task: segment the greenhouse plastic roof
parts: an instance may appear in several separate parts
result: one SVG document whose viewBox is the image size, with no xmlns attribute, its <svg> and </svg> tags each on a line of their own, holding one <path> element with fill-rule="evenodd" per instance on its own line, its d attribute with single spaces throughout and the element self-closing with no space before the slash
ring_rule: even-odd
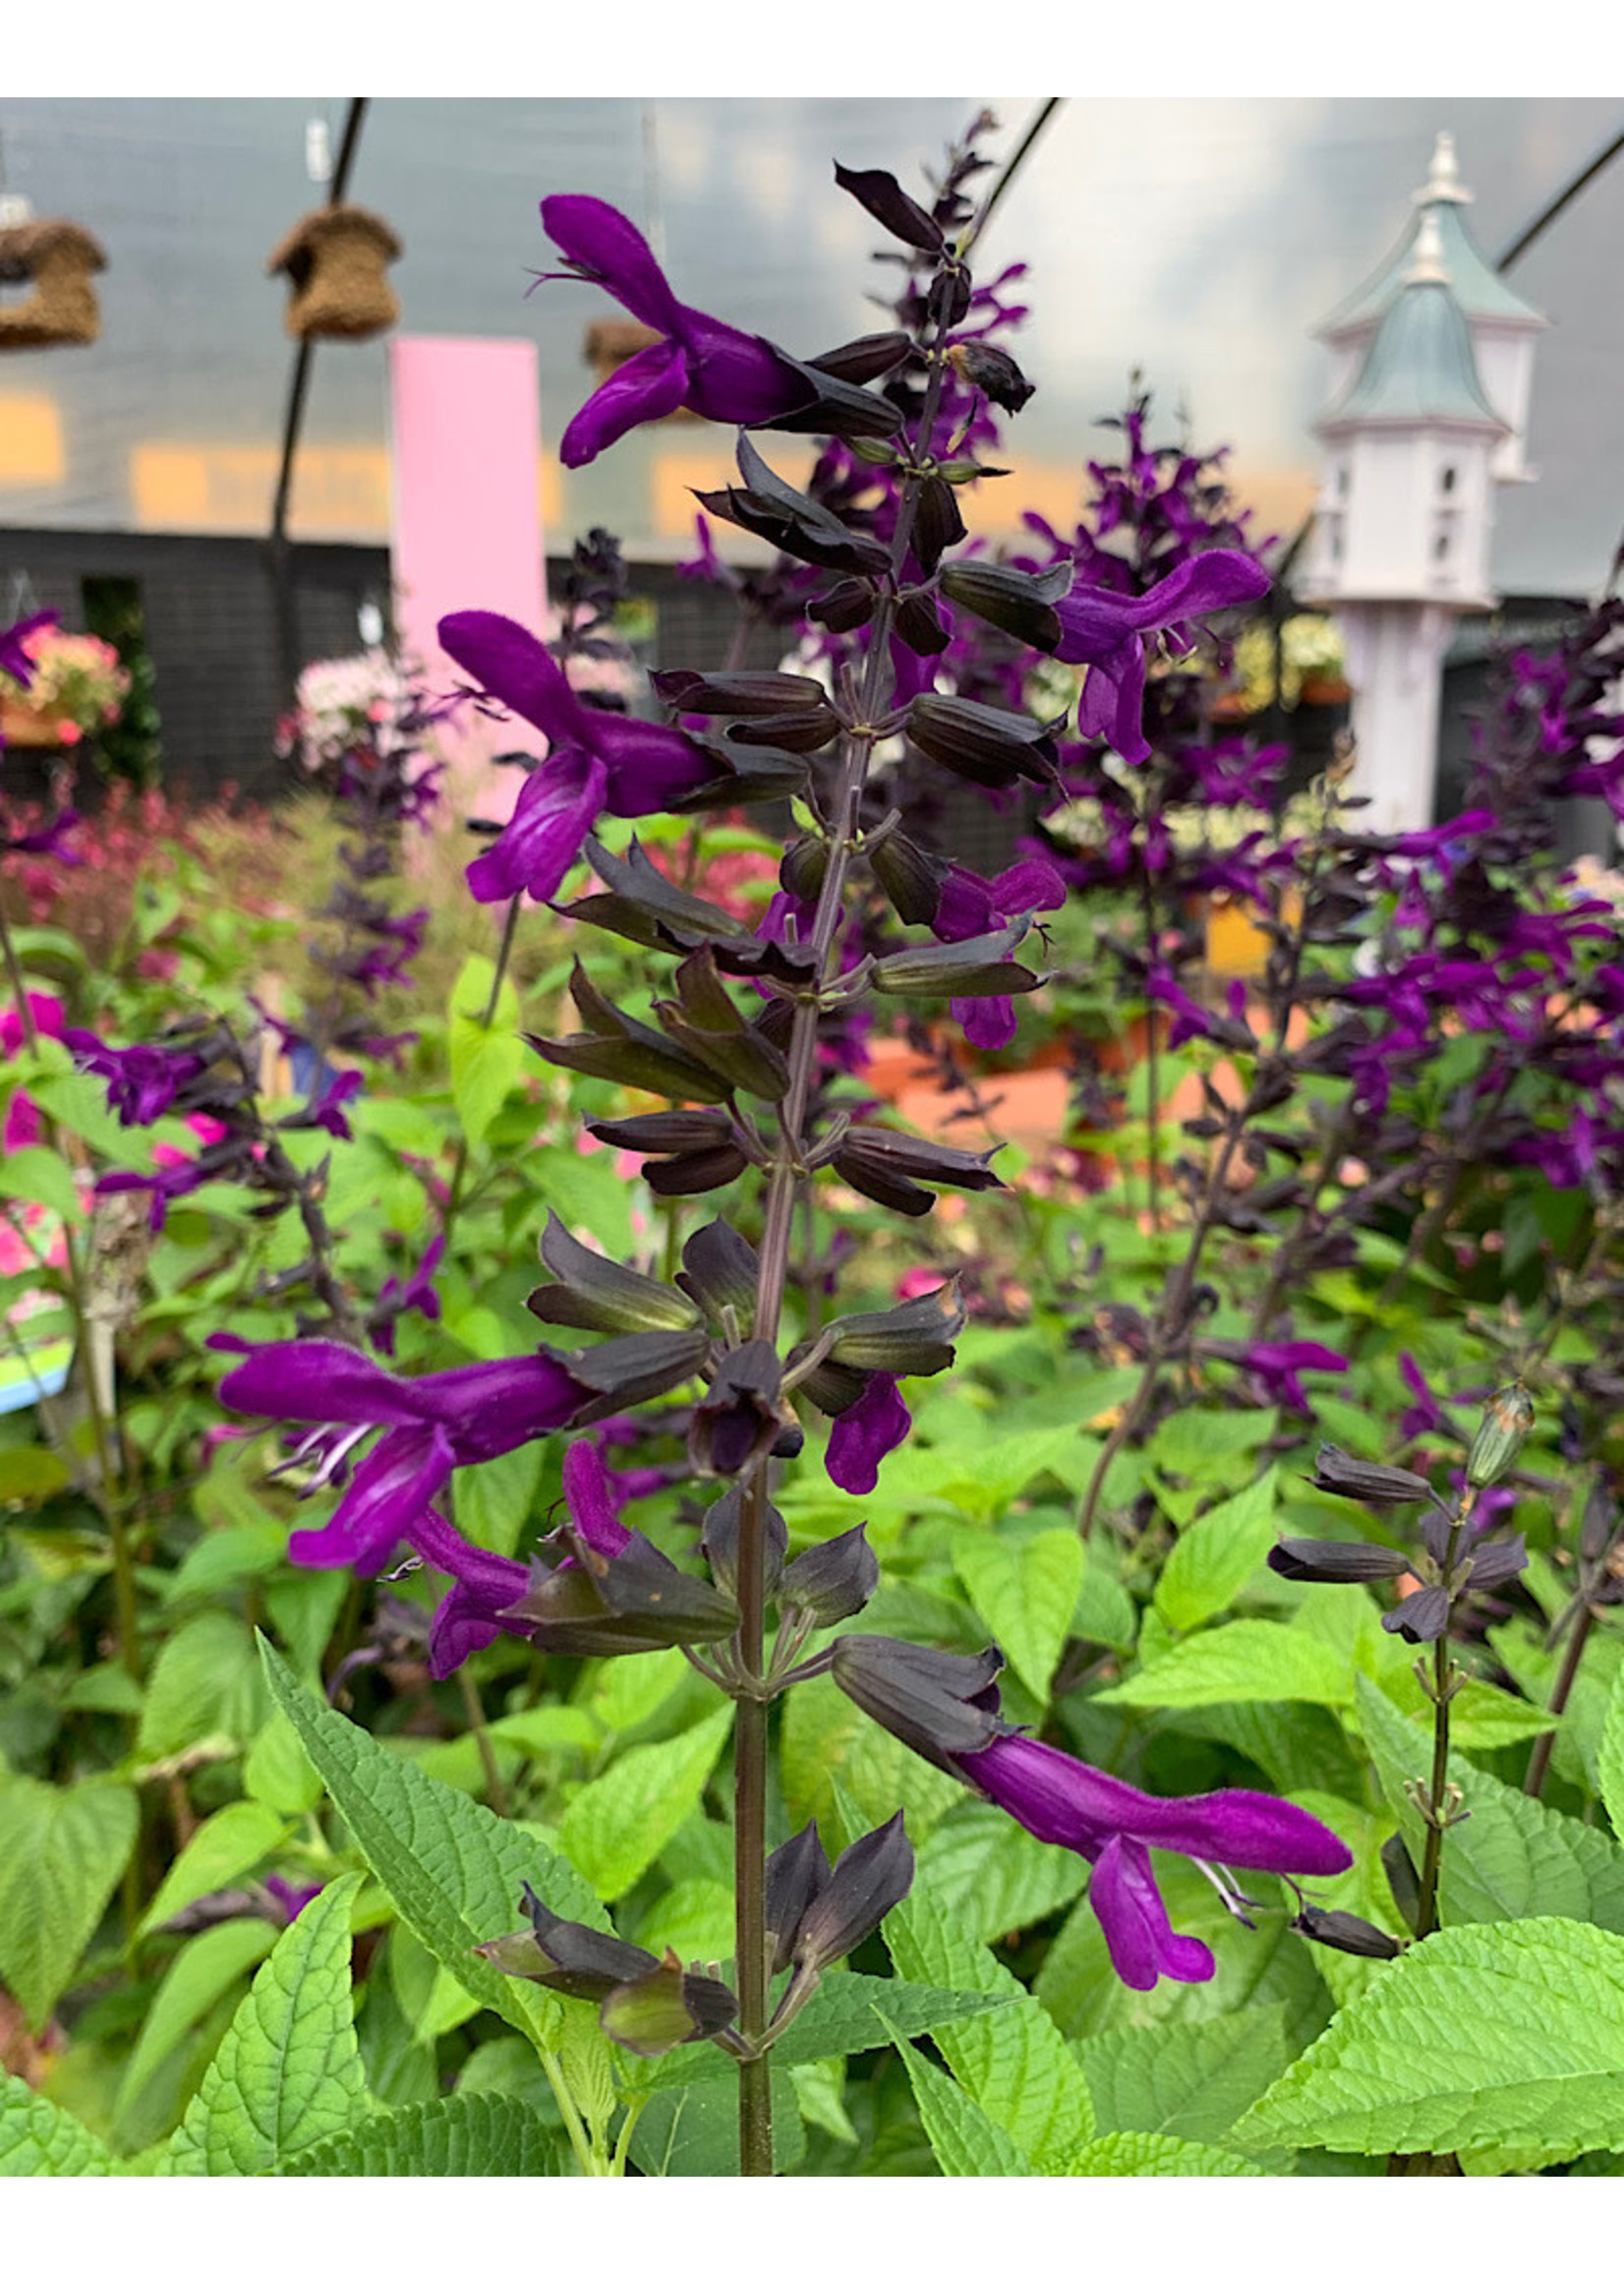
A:
<svg viewBox="0 0 1624 2274">
<path fill-rule="evenodd" d="M 1233 445 L 1232 472 L 1266 529 L 1294 533 L 1316 490 L 1328 357 L 1310 330 L 1398 232 L 1441 126 L 1454 132 L 1481 245 L 1506 245 L 1619 129 L 1613 99 L 1070 98 L 997 213 L 984 245 L 988 262 L 1027 262 L 1032 316 L 1016 346 L 1037 394 L 1009 432 L 1009 477 L 977 496 L 978 526 L 1016 530 L 1028 509 L 1069 528 L 1086 488 L 1085 461 L 1111 445 L 1094 423 L 1120 409 L 1135 369 L 1155 394 L 1162 436 Z M 535 339 L 540 366 L 539 483 L 550 547 L 598 522 L 620 532 L 632 554 L 673 559 L 692 544 L 693 492 L 726 477 L 730 436 L 688 420 L 643 430 L 577 474 L 556 466 L 557 437 L 594 382 L 581 358 L 587 325 L 621 312 L 596 287 L 532 281 L 552 262 L 536 208 L 546 194 L 574 189 L 611 200 L 657 239 L 679 298 L 807 355 L 876 327 L 879 230 L 832 179 L 832 164 L 892 167 L 911 187 L 980 104 L 978 98 L 376 99 L 367 115 L 349 195 L 389 221 L 406 250 L 389 271 L 407 332 Z M 107 250 L 95 346 L 0 355 L 0 526 L 264 532 L 294 355 L 282 328 L 286 281 L 264 276 L 266 256 L 324 195 L 306 170 L 307 125 L 321 117 L 336 147 L 345 104 L 329 99 L 0 97 L 4 189 L 87 227 Z M 1588 594 L 1602 585 L 1624 516 L 1624 296 L 1612 289 L 1624 217 L 1624 160 L 1590 185 L 1515 270 L 1514 285 L 1553 321 L 1538 338 L 1528 452 L 1540 481 L 1497 494 L 1494 573 L 1503 591 Z M 294 533 L 378 543 L 389 509 L 385 341 L 318 347 L 295 498 Z M 1007 152 L 1032 113 L 1032 98 L 989 96 Z M 790 475 L 806 451 L 786 438 L 768 452 Z"/>
</svg>

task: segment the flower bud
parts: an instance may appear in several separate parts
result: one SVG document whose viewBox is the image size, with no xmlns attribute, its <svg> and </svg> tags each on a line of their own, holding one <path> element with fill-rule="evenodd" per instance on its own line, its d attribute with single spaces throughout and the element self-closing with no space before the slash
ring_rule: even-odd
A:
<svg viewBox="0 0 1624 2274">
<path fill-rule="evenodd" d="M 700 1545 L 717 1588 L 731 1601 L 738 1600 L 739 1543 L 742 1512 L 742 1490 L 735 1486 L 712 1504 L 704 1519 Z M 787 1550 L 787 1529 L 781 1513 L 769 1503 L 765 1510 L 764 1543 L 764 1593 L 769 1599 L 775 1594 Z"/>
<path fill-rule="evenodd" d="M 831 1671 L 838 1687 L 870 1718 L 950 1775 L 961 1776 L 957 1757 L 982 1750 L 1000 1733 L 998 1675 L 1006 1661 L 995 1646 L 973 1657 L 944 1653 L 879 1635 L 849 1634 L 837 1637 L 831 1652 Z"/>
<path fill-rule="evenodd" d="M 1282 1538 L 1268 1553 L 1268 1568 L 1290 1581 L 1318 1584 L 1357 1584 L 1389 1580 L 1411 1569 L 1409 1559 L 1401 1552 L 1366 1544 Z"/>
<path fill-rule="evenodd" d="M 653 2059 L 682 2044 L 713 2037 L 735 2021 L 739 2010 L 735 1996 L 725 1984 L 699 1971 L 685 1971 L 675 1953 L 667 1950 L 664 1959 L 636 1978 L 613 1987 L 602 2001 L 599 2019 L 607 2035 L 633 2053 Z"/>
<path fill-rule="evenodd" d="M 796 1964 L 820 1970 L 856 1949 L 910 1890 L 914 1873 L 914 1858 L 899 1809 L 887 1824 L 850 1844 L 839 1859 L 829 1884 L 810 1903 L 801 1920 L 794 1955 Z"/>
<path fill-rule="evenodd" d="M 964 340 L 948 349 L 947 360 L 964 381 L 976 387 L 1000 408 L 1014 414 L 1019 412 L 1035 390 L 1033 383 L 1026 380 L 1016 361 L 1006 351 L 983 340 Z"/>
<path fill-rule="evenodd" d="M 694 1306 L 685 1294 L 598 1254 L 573 1238 L 551 1211 L 540 1245 L 541 1259 L 555 1276 L 556 1283 L 536 1290 L 528 1300 L 528 1308 L 545 1322 L 618 1333 L 692 1327 L 696 1318 Z"/>
<path fill-rule="evenodd" d="M 772 1447 L 784 1420 L 780 1403 L 781 1365 L 771 1344 L 755 1339 L 725 1355 L 688 1429 L 690 1454 L 701 1475 L 734 1476 Z"/>
<path fill-rule="evenodd" d="M 1327 1911 L 1306 1904 L 1291 1923 L 1295 1931 L 1305 1938 L 1326 1947 L 1373 1959 L 1390 1960 L 1402 1954 L 1403 1945 L 1371 1922 L 1346 1911 Z"/>
<path fill-rule="evenodd" d="M 783 857 L 780 867 L 780 882 L 784 891 L 803 904 L 811 904 L 819 899 L 829 864 L 830 850 L 828 841 L 820 836 L 804 835 L 791 844 Z"/>
<path fill-rule="evenodd" d="M 865 1526 L 860 1524 L 845 1533 L 803 1551 L 784 1567 L 779 1591 L 783 1603 L 795 1610 L 811 1614 L 815 1628 L 832 1625 L 858 1612 L 873 1595 L 881 1577 L 878 1561 L 865 1537 Z"/>
<path fill-rule="evenodd" d="M 802 1919 L 809 1905 L 829 1887 L 832 1874 L 814 1818 L 800 1834 L 768 1855 L 765 1868 L 765 1916 L 771 1951 L 771 1971 L 776 1974 L 790 1965 L 794 1956 Z"/>
<path fill-rule="evenodd" d="M 1468 1458 L 1467 1481 L 1472 1489 L 1480 1489 L 1495 1483 L 1514 1462 L 1533 1426 L 1535 1415 L 1533 1400 L 1520 1380 L 1496 1391 L 1487 1402 Z"/>
<path fill-rule="evenodd" d="M 1312 1481 L 1322 1491 L 1379 1506 L 1432 1501 L 1437 1497 L 1431 1486 L 1411 1471 L 1357 1459 L 1322 1441 L 1316 1460 Z"/>
</svg>

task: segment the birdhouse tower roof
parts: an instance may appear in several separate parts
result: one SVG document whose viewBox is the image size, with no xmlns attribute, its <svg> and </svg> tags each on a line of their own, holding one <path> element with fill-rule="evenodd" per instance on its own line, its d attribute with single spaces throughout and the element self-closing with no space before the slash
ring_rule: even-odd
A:
<svg viewBox="0 0 1624 2274">
<path fill-rule="evenodd" d="M 19 222 L 0 228 L 0 274 L 17 281 L 31 272 L 33 265 L 55 252 L 67 252 L 89 273 L 104 269 L 107 264 L 103 251 L 97 240 L 78 223 L 60 218 Z"/>
<path fill-rule="evenodd" d="M 1456 170 L 1452 136 L 1439 134 L 1427 183 L 1413 196 L 1417 209 L 1406 230 L 1380 266 L 1316 328 L 1316 336 L 1335 342 L 1378 322 L 1400 295 L 1423 221 L 1430 214 L 1438 228 L 1442 258 L 1457 304 L 1469 320 L 1487 319 L 1530 329 L 1544 328 L 1547 320 L 1511 289 L 1485 259 L 1466 223 L 1464 208 L 1472 195 L 1460 186 Z"/>
<path fill-rule="evenodd" d="M 1379 325 L 1350 389 L 1319 424 L 1326 435 L 1357 424 L 1445 424 L 1503 435 L 1511 431 L 1482 394 L 1467 320 L 1432 252 L 1437 240 L 1426 231 L 1411 270 Z"/>
</svg>

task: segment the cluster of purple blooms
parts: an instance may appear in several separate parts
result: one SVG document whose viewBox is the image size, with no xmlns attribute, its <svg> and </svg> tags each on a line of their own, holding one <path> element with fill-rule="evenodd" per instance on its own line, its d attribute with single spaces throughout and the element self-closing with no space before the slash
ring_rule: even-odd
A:
<svg viewBox="0 0 1624 2274">
<path fill-rule="evenodd" d="M 68 865 L 78 865 L 80 857 L 67 839 L 81 817 L 72 807 L 59 807 L 41 827 L 0 831 L 0 853 L 13 852 L 54 858 Z M 27 644 L 31 633 L 56 624 L 59 619 L 55 611 L 42 611 L 20 620 L 0 632 L 0 671 L 25 690 L 32 683 L 35 667 Z M 5 737 L 0 733 L 0 757 L 4 753 Z"/>
<path fill-rule="evenodd" d="M 341 1343 L 299 1341 L 246 1350 L 220 1386 L 227 1407 L 300 1430 L 290 1449 L 311 1489 L 343 1483 L 333 1516 L 293 1543 L 299 1562 L 380 1574 L 403 1549 L 451 1579 L 434 1618 L 431 1663 L 441 1674 L 503 1632 L 575 1655 L 728 1643 L 737 1493 L 725 1490 L 705 1520 L 713 1586 L 688 1579 L 619 1515 L 626 1491 L 585 1436 L 564 1454 L 565 1521 L 522 1564 L 465 1541 L 439 1506 L 455 1472 L 551 1433 L 595 1429 L 698 1374 L 708 1385 L 689 1416 L 691 1464 L 725 1484 L 801 1446 L 790 1391 L 832 1417 L 828 1470 L 848 1490 L 867 1491 L 909 1425 L 897 1377 L 948 1366 L 963 1310 L 952 1286 L 883 1312 L 839 1318 L 787 1357 L 748 1337 L 758 1258 L 725 1219 L 690 1240 L 674 1289 L 590 1254 L 554 1223 L 542 1249 L 555 1279 L 531 1299 L 538 1316 L 609 1335 L 608 1341 L 402 1379 Z M 820 890 L 815 844 L 790 849 L 783 894 L 754 932 L 671 886 L 639 854 L 612 860 L 594 842 L 595 823 L 783 793 L 847 723 L 816 681 L 783 673 L 669 674 L 658 686 L 675 717 L 655 725 L 584 700 L 541 641 L 504 617 L 474 611 L 445 618 L 440 640 L 481 700 L 524 718 L 549 737 L 549 756 L 525 780 L 513 817 L 468 872 L 476 899 L 552 902 L 584 853 L 605 887 L 567 911 L 684 958 L 658 1028 L 630 1018 L 575 973 L 581 1034 L 537 1047 L 554 1063 L 665 1089 L 676 1109 L 590 1127 L 604 1139 L 643 1153 L 657 1191 L 710 1191 L 767 1157 L 735 1092 L 782 1100 L 788 997 L 807 980 Z M 997 1719 L 991 1653 L 970 1686 L 936 1669 L 969 1727 L 924 1743 L 1039 1837 L 1073 1846 L 1095 1866 L 1094 1903 L 1125 1980 L 1206 1979 L 1211 1953 L 1169 1928 L 1147 1856 L 1155 1844 L 1194 1854 L 1211 1870 L 1342 1871 L 1348 1851 L 1302 1811 L 1258 1793 L 1160 1802 L 1008 1729 Z M 917 341 L 861 342 L 809 365 L 679 302 L 632 225 L 596 199 L 551 198 L 542 215 L 573 273 L 601 284 L 661 337 L 603 386 L 568 427 L 564 462 L 583 465 L 634 426 L 683 407 L 747 428 L 799 426 L 840 437 L 865 466 L 903 416 L 861 382 L 899 369 Z M 1015 617 L 1042 651 L 1088 666 L 1083 728 L 1139 755 L 1149 654 L 1164 641 L 1184 650 L 1202 614 L 1256 599 L 1267 579 L 1247 554 L 1208 546 L 1141 589 L 1121 589 L 1089 563 L 1003 590 L 960 583 L 965 611 L 1004 630 Z M 874 985 L 951 999 L 972 1036 L 1004 1031 L 1009 997 L 1037 982 L 1014 952 L 1066 888 L 1054 860 L 1035 853 L 992 880 L 923 852 L 892 825 L 888 861 L 877 831 L 872 866 L 899 914 L 931 941 L 877 960 Z M 903 669 L 894 696 L 915 749 L 987 787 L 1026 779 L 1063 790 L 1053 735 L 1017 711 L 935 692 L 933 672 Z M 829 604 L 829 572 L 849 583 L 890 560 L 877 536 L 786 487 L 741 442 L 742 485 L 706 502 L 822 574 L 823 621 L 865 641 L 861 608 Z M 985 1157 L 837 1120 L 807 1157 L 903 1213 L 929 1208 L 931 1184 L 994 1185 Z M 860 1527 L 787 1564 L 774 1545 L 770 1580 L 787 1619 L 829 1624 L 860 1607 L 879 1576 Z M 969 325 L 945 351 L 971 401 L 945 413 L 940 444 L 965 450 L 988 393 L 1017 409 L 1029 391 L 1010 358 L 971 354 L 992 313 L 953 276 L 929 297 L 933 325 Z M 923 667 L 954 638 L 940 556 L 963 535 L 948 483 L 934 479 L 899 574 L 929 605 L 903 614 L 901 647 Z M 838 1681 L 910 1744 L 919 1733 L 884 1697 L 912 1646 L 844 1636 L 831 1661 Z M 942 244 L 941 226 L 882 175 L 843 183 L 918 251 Z M 718 982 L 724 975 L 754 981 L 762 1008 L 746 1021 Z"/>
</svg>

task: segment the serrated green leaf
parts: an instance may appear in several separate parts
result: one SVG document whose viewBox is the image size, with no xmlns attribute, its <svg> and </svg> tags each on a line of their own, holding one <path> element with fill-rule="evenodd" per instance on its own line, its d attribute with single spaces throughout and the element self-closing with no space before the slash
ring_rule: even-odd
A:
<svg viewBox="0 0 1624 2274">
<path fill-rule="evenodd" d="M 60 1492 L 71 1481 L 71 1472 L 59 1456 L 43 1445 L 23 1444 L 0 1448 L 0 1502 L 45 1500 Z M 36 1354 L 32 1362 L 37 1369 L 42 1366 L 42 1357 Z"/>
<path fill-rule="evenodd" d="M 159 1985 L 120 2081 L 114 2116 L 122 2127 L 149 2079 L 197 2022 L 204 2018 L 235 1981 L 261 1962 L 278 1940 L 277 1928 L 267 1919 L 246 1918 L 224 1921 L 200 1933 L 181 1948 Z"/>
<path fill-rule="evenodd" d="M 653 2091 L 639 2116 L 629 2157 L 638 2170 L 650 2177 L 735 2177 L 739 2167 L 739 2120 L 737 2071 L 722 2055 L 713 2055 L 708 2073 L 692 2075 L 682 2083 Z M 787 2073 L 775 2069 L 771 2080 L 775 2171 L 791 2170 L 804 2154 L 804 2133 L 795 2093 Z"/>
<path fill-rule="evenodd" d="M 38 2030 L 71 1980 L 130 1856 L 139 1829 L 139 1805 L 132 1789 L 110 1780 L 87 1779 L 63 1788 L 21 1777 L 0 1781 L 0 1974 L 22 2006 L 31 2028 Z"/>
<path fill-rule="evenodd" d="M 1037 1841 L 1002 1810 L 973 1803 L 954 1812 L 929 1835 L 918 1855 L 915 1883 L 966 1939 L 987 1944 L 1069 1906 L 1086 1883 L 1087 1866 L 1073 1851 Z"/>
<path fill-rule="evenodd" d="M 830 1682 L 809 1682 L 792 1687 L 784 1701 L 781 1742 L 781 1769 L 785 1806 L 797 1824 L 813 1816 L 826 1825 L 837 1818 L 836 1784 L 847 1791 L 866 1823 L 880 1824 L 901 1807 L 911 1837 L 916 1841 L 964 1797 L 964 1785 L 913 1753 L 865 1715 Z"/>
<path fill-rule="evenodd" d="M 1599 1749 L 1613 1691 L 1624 1676 L 1624 1633 L 1594 1623 L 1561 1716 L 1551 1763 L 1557 1774 L 1593 1797 L 1600 1794 Z M 1509 1624 L 1490 1629 L 1490 1644 L 1526 1695 L 1537 1706 L 1547 1707 L 1564 1652 L 1546 1650 L 1542 1641 L 1526 1628 Z M 1549 1569 L 1537 1557 L 1531 1567 L 1532 1588 L 1544 1608 L 1553 1602 L 1557 1615 L 1567 1603 L 1566 1584 L 1544 1585 Z"/>
<path fill-rule="evenodd" d="M 468 2094 L 383 2111 L 281 2162 L 269 2176 L 306 2179 L 513 2178 L 556 2176 L 562 2171 L 556 2137 L 522 2101 L 492 2094 Z"/>
<path fill-rule="evenodd" d="M 1084 1574 L 1085 1557 L 1082 1543 L 1073 1530 L 1052 1530 L 1018 1542 L 984 1533 L 957 1532 L 952 1544 L 953 1561 L 971 1603 L 989 1633 L 1004 1649 L 1017 1676 L 1038 1700 L 1045 1699 L 1073 1619 Z"/>
<path fill-rule="evenodd" d="M 136 1930 L 139 1940 L 201 1896 L 219 1891 L 270 1853 L 282 1839 L 287 1829 L 282 1818 L 255 1799 L 227 1804 L 203 1822 L 164 1878 Z"/>
<path fill-rule="evenodd" d="M 1152 2026 L 1120 2029 L 1086 2039 L 1078 2047 L 1099 2126 L 1105 2133 L 1169 2133 L 1188 2141 L 1218 2143 L 1290 2061 L 1282 2007 L 1267 2004 L 1200 2021 L 1161 2021 Z"/>
<path fill-rule="evenodd" d="M 168 1759 L 205 1741 L 216 1740 L 232 1751 L 248 1743 L 264 1718 L 263 1697 L 255 1665 L 252 1642 L 238 1619 L 210 1610 L 190 1621 L 168 1640 L 151 1670 L 137 1739 L 137 1756 L 144 1764 Z"/>
<path fill-rule="evenodd" d="M 904 2062 L 921 2118 L 942 2176 L 979 2179 L 1026 2177 L 1032 2175 L 1029 2159 L 953 2077 L 935 2067 L 900 2037 L 895 2040 Z"/>
<path fill-rule="evenodd" d="M 1152 2178 L 1261 2178 L 1267 2176 L 1259 2166 L 1209 2145 L 1148 2133 L 1122 2131 L 1091 2141 L 1058 2176 L 1076 2178 L 1147 2177 Z"/>
<path fill-rule="evenodd" d="M 1016 1992 L 1012 2003 L 980 2017 L 933 2026 L 931 2033 L 958 2082 L 977 2109 L 1020 2154 L 1040 2158 L 1063 2155 L 1093 2132 L 1094 2118 L 1086 2080 L 1049 2014 L 987 1949 L 969 1941 L 947 1912 L 916 1885 L 906 1901 L 890 1914 L 882 1929 L 895 1963 L 905 1978 L 990 1995 Z"/>
<path fill-rule="evenodd" d="M 528 1879 L 549 1907 L 576 1923 L 607 1930 L 608 1914 L 570 1865 L 526 1832 L 387 1752 L 367 1733 L 297 1685 L 286 1665 L 261 1638 L 267 1679 L 352 1834 L 402 1919 L 470 1993 L 538 2044 L 551 2043 L 558 2027 L 558 2005 L 529 1982 L 508 1978 L 476 1953 L 476 1945 L 517 1930 L 521 1885 Z"/>
<path fill-rule="evenodd" d="M 1113 1547 L 1096 1538 L 1087 1544 L 1087 1560 L 1072 1620 L 1071 1632 L 1120 1652 L 1131 1652 L 1138 1624 L 1134 1601 L 1116 1574 Z"/>
<path fill-rule="evenodd" d="M 1451 1714 L 1451 1740 L 1466 1750 L 1493 1751 L 1524 1742 L 1558 1725 L 1556 1718 L 1509 1692 L 1487 1683 L 1473 1681 L 1454 1701 Z"/>
<path fill-rule="evenodd" d="M 1589 2150 L 1624 2147 L 1624 1940 L 1578 1919 L 1543 1917 L 1445 1928 L 1383 1968 L 1372 1990 L 1338 2014 L 1326 2032 L 1235 2128 L 1239 2145 L 1315 2145 L 1361 2154 L 1495 2150 L 1521 2164 L 1560 2161 Z"/>
<path fill-rule="evenodd" d="M 504 978 L 493 1018 L 488 1026 L 483 1021 L 494 975 L 494 965 L 489 957 L 474 954 L 466 962 L 453 990 L 448 1020 L 448 1042 L 453 1101 L 469 1147 L 478 1147 L 511 1088 L 517 1084 L 527 1063 L 526 1049 L 516 1030 L 518 1016 L 517 996 L 511 981 Z"/>
<path fill-rule="evenodd" d="M 1174 1414 L 1157 1429 L 1146 1449 L 1157 1465 L 1197 1483 L 1220 1482 L 1247 1473 L 1253 1455 L 1273 1432 L 1273 1417 L 1267 1412 L 1214 1412 L 1188 1407 Z"/>
<path fill-rule="evenodd" d="M 731 1727 L 731 1711 L 725 1709 L 664 1743 L 635 1746 L 571 1799 L 559 1833 L 562 1850 L 605 1901 L 613 1901 L 630 1890 L 697 1804 Z"/>
<path fill-rule="evenodd" d="M 0 2178 L 44 2177 L 81 2178 L 110 2176 L 114 2164 L 103 2144 L 73 2115 L 32 2092 L 21 2077 L 0 2074 Z"/>
<path fill-rule="evenodd" d="M 1265 1620 L 1240 1620 L 1187 1637 L 1158 1661 L 1113 1690 L 1098 1693 L 1092 1703 L 1168 1711 L 1244 1702 L 1291 1701 L 1337 1706 L 1352 1703 L 1353 1668 L 1334 1650 L 1310 1636 Z"/>
<path fill-rule="evenodd" d="M 616 1733 L 626 1733 L 651 1717 L 689 1679 L 689 1667 L 676 1651 L 629 1655 L 597 1664 L 585 1702 L 596 1721 Z"/>
<path fill-rule="evenodd" d="M 1624 1852 L 1604 1834 L 1507 1787 L 1451 1751 L 1447 1775 L 1461 1789 L 1469 1814 L 1444 1835 L 1440 1886 L 1440 1914 L 1446 1925 L 1516 1920 L 1534 1915 L 1585 1920 L 1624 1934 Z M 1405 1787 L 1406 1779 L 1430 1778 L 1431 1730 L 1408 1720 L 1378 1689 L 1360 1677 L 1359 1714 L 1365 1740 L 1406 1845 L 1419 1867 L 1424 1843 L 1424 1826 Z"/>
<path fill-rule="evenodd" d="M 354 2022 L 349 1915 L 362 1875 L 349 1874 L 334 1882 L 300 1912 L 261 1966 L 174 2138 L 165 2169 L 170 2176 L 253 2176 L 354 2123 L 369 2102 Z"/>
<path fill-rule="evenodd" d="M 1212 1508 L 1185 1528 L 1171 1549 L 1155 1592 L 1155 1603 L 1172 1627 L 1183 1632 L 1199 1626 L 1223 1611 L 1263 1563 L 1274 1538 L 1278 1473 L 1273 1467 L 1237 1493 Z"/>
<path fill-rule="evenodd" d="M 254 1740 L 241 1766 L 246 1795 L 285 1817 L 299 1818 L 318 1806 L 324 1790 L 320 1778 L 308 1759 L 294 1727 L 279 1709 L 270 1716 Z"/>
<path fill-rule="evenodd" d="M 951 2026 L 961 2027 L 1015 2001 L 1020 1987 L 995 1960 L 992 1967 L 1002 1980 L 952 1987 L 850 1973 L 830 1973 L 820 1985 L 809 2008 L 795 2019 L 773 2053 L 786 2068 L 825 2058 L 870 2050 L 890 2042 L 898 2032 L 910 2039 Z"/>
<path fill-rule="evenodd" d="M 405 1924 L 397 1920 L 388 1936 L 388 1973 L 391 1989 L 418 2044 L 433 2045 L 442 2035 L 459 2026 L 483 2007 L 484 2001 L 471 1995 L 454 1975 L 450 1974 Z"/>
</svg>

